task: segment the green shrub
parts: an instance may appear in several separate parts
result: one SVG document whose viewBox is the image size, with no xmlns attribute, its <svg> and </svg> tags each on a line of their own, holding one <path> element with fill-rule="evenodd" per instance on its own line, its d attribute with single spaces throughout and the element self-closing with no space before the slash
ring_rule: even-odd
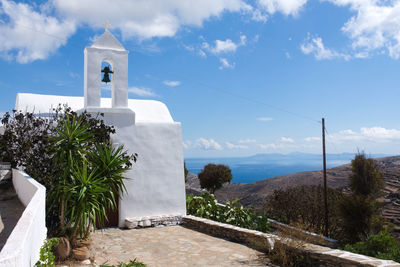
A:
<svg viewBox="0 0 400 267">
<path fill-rule="evenodd" d="M 362 254 L 382 259 L 393 260 L 400 263 L 400 251 L 399 242 L 392 236 L 386 231 L 382 231 L 376 235 L 372 235 L 367 238 L 365 242 L 358 242 L 352 245 L 349 244 L 345 246 L 345 250 L 355 253 Z"/>
<path fill-rule="evenodd" d="M 268 219 L 264 216 L 257 216 L 255 213 L 253 208 L 244 208 L 241 204 L 236 201 L 230 202 L 231 201 L 226 201 L 225 205 L 219 204 L 213 195 L 208 193 L 205 193 L 200 196 L 195 196 L 192 194 L 187 195 L 186 201 L 188 214 L 224 223 L 226 223 L 245 228 L 266 232 L 270 231 Z"/>
<path fill-rule="evenodd" d="M 40 256 L 39 261 L 34 265 L 37 267 L 51 267 L 55 266 L 55 256 L 52 251 L 53 247 L 57 246 L 59 242 L 59 238 L 52 238 L 50 239 L 46 239 L 40 250 Z"/>
<path fill-rule="evenodd" d="M 301 185 L 299 186 L 276 190 L 266 199 L 263 208 L 263 210 L 268 217 L 286 224 L 290 224 L 308 231 L 315 232 L 319 234 L 323 234 L 325 229 L 325 218 L 323 196 L 323 187 L 318 185 Z M 338 239 L 341 237 L 341 221 L 338 214 L 339 213 L 337 203 L 343 198 L 343 194 L 339 191 L 328 187 L 329 222 L 328 235 L 333 238 Z"/>
</svg>

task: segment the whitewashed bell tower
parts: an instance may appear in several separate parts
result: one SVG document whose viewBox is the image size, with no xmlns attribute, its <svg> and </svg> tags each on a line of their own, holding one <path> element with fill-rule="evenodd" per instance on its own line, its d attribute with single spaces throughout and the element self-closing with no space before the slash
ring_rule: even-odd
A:
<svg viewBox="0 0 400 267">
<path fill-rule="evenodd" d="M 111 138 L 114 145 L 123 145 L 128 154 L 138 153 L 138 159 L 131 169 L 124 173 L 126 193 L 120 196 L 118 204 L 118 212 L 109 217 L 110 226 L 129 227 L 129 228 L 151 226 L 176 224 L 182 222 L 182 216 L 186 214 L 183 149 L 182 145 L 181 124 L 174 121 L 166 105 L 160 101 L 139 99 L 128 99 L 128 52 L 108 30 L 106 24 L 106 31 L 90 46 L 84 49 L 84 97 L 60 96 L 32 94 L 17 94 L 15 109 L 39 114 L 43 111 L 47 112 L 60 104 L 66 104 L 78 113 L 86 111 L 93 114 L 103 113 L 104 124 L 115 126 L 116 133 L 112 134 Z M 111 82 L 112 98 L 101 98 L 101 81 Z M 103 62 L 107 63 L 102 72 Z M 102 77 L 102 73 L 111 73 Z"/>
<path fill-rule="evenodd" d="M 86 47 L 84 51 L 84 108 L 89 110 L 101 108 L 101 70 L 102 62 L 106 62 L 110 64 L 113 71 L 111 83 L 112 97 L 111 108 L 128 108 L 128 52 L 111 33 L 107 29 L 108 26 L 106 22 L 105 31 L 90 47 Z"/>
</svg>

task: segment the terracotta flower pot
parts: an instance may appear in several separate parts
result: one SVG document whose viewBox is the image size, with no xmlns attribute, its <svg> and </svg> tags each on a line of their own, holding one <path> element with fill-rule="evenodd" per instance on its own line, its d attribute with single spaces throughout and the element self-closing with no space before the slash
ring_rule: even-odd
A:
<svg viewBox="0 0 400 267">
<path fill-rule="evenodd" d="M 89 251 L 87 247 L 80 247 L 78 248 L 74 248 L 72 251 L 72 255 L 74 259 L 81 261 L 88 259 L 90 255 L 89 256 Z"/>
<path fill-rule="evenodd" d="M 73 246 L 74 248 L 85 247 L 90 247 L 91 243 L 90 239 L 78 239 L 74 242 Z"/>
<path fill-rule="evenodd" d="M 64 237 L 60 237 L 62 238 L 59 238 L 59 244 L 55 247 L 55 251 L 58 258 L 63 261 L 64 260 L 68 258 L 71 252 L 71 246 L 69 241 L 68 238 Z"/>
</svg>

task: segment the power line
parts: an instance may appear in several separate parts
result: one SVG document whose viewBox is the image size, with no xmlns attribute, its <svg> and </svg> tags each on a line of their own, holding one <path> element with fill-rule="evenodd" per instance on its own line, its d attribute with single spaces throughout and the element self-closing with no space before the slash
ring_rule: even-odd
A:
<svg viewBox="0 0 400 267">
<path fill-rule="evenodd" d="M 327 140 L 328 143 L 331 144 L 337 154 L 339 154 L 339 153 L 334 143 L 332 142 L 330 142 Z M 333 139 L 333 136 L 330 134 L 329 133 L 326 127 L 325 128 L 326 134 L 331 138 Z"/>
<path fill-rule="evenodd" d="M 175 74 L 168 72 L 155 69 L 151 69 L 156 72 L 174 76 L 179 78 L 179 79 L 188 81 L 199 85 L 210 90 L 225 94 L 234 97 L 254 103 L 268 107 L 268 108 L 277 110 L 303 119 L 312 121 L 316 123 L 320 124 L 321 122 L 309 116 L 298 113 L 281 108 L 277 106 L 266 103 L 262 101 L 228 91 L 228 90 L 218 87 L 209 85 L 203 82 L 194 80 L 194 79 L 189 80 L 188 78 Z M 67 42 L 68 38 L 61 37 L 41 31 L 35 28 L 31 27 L 15 22 L 14 23 L 29 30 L 37 32 L 53 38 L 61 40 Z M 72 41 L 69 41 L 70 44 L 79 46 L 81 49 L 83 45 Z"/>
<path fill-rule="evenodd" d="M 202 82 L 194 80 L 190 80 L 187 78 L 180 75 L 174 74 L 169 72 L 157 70 L 158 69 L 153 69 L 153 71 L 168 75 L 177 77 L 181 80 L 185 80 L 199 85 L 210 90 L 225 94 L 254 103 L 268 107 L 291 115 L 299 117 L 303 119 L 309 120 L 314 122 L 320 124 L 321 122 L 313 118 L 303 114 L 297 113 L 281 108 L 264 102 L 259 100 L 255 99 L 242 95 L 230 92 L 220 87 L 212 86 Z"/>
</svg>

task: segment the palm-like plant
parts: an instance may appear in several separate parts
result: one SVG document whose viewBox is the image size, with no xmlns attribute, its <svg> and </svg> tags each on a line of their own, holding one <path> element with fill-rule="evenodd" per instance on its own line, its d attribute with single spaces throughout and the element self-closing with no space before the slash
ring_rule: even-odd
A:
<svg viewBox="0 0 400 267">
<path fill-rule="evenodd" d="M 54 158 L 55 163 L 61 166 L 60 180 L 56 189 L 51 192 L 50 197 L 51 204 L 60 206 L 60 224 L 61 232 L 65 233 L 68 229 L 72 229 L 71 236 L 74 240 L 78 236 L 83 237 L 87 237 L 91 226 L 99 225 L 102 226 L 107 218 L 107 210 L 116 208 L 119 194 L 124 192 L 125 190 L 123 173 L 128 170 L 131 165 L 131 159 L 136 160 L 136 155 L 130 156 L 124 151 L 122 146 L 113 149 L 112 143 L 106 138 L 98 140 L 91 129 L 90 120 L 88 120 L 85 113 L 78 115 L 75 113 L 64 113 L 57 121 L 57 136 L 52 137 L 51 140 L 56 148 L 56 152 Z"/>
<path fill-rule="evenodd" d="M 84 157 L 87 152 L 90 148 L 91 144 L 93 141 L 93 133 L 88 131 L 89 127 L 83 120 L 83 116 L 72 113 L 64 113 L 57 121 L 57 127 L 56 129 L 57 135 L 50 138 L 56 148 L 56 152 L 54 158 L 55 164 L 59 166 L 62 171 L 61 178 L 58 185 L 50 196 L 51 205 L 60 204 L 60 226 L 62 230 L 65 230 L 65 207 L 66 203 L 65 198 L 66 192 L 66 188 L 73 166 L 73 159 Z"/>
<path fill-rule="evenodd" d="M 106 178 L 99 176 L 96 169 L 89 170 L 86 161 L 83 161 L 82 166 L 78 166 L 73 169 L 71 176 L 71 182 L 65 185 L 66 197 L 66 203 L 70 203 L 72 205 L 66 207 L 67 217 L 70 219 L 65 227 L 72 228 L 72 240 L 76 239 L 77 235 L 81 237 L 87 237 L 91 226 L 98 220 L 104 220 L 106 214 L 105 203 L 109 202 L 107 196 L 109 189 L 107 186 Z"/>
<path fill-rule="evenodd" d="M 101 227 L 107 219 L 107 209 L 116 209 L 119 194 L 125 192 L 124 178 L 123 173 L 129 169 L 126 165 L 132 158 L 127 156 L 122 147 L 113 148 L 111 143 L 96 144 L 95 150 L 89 152 L 86 159 L 81 160 L 82 163 L 73 161 L 73 169 L 71 175 L 71 181 L 65 185 L 64 191 L 66 192 L 66 203 L 70 203 L 72 206 L 66 206 L 67 215 L 69 222 L 66 226 L 72 228 L 72 240 L 78 236 L 86 238 L 89 234 L 90 226 L 95 226 L 97 224 Z"/>
<path fill-rule="evenodd" d="M 119 193 L 124 193 L 126 190 L 124 183 L 125 176 L 123 178 L 123 173 L 129 170 L 130 162 L 132 158 L 136 162 L 136 154 L 131 156 L 126 155 L 128 154 L 123 150 L 123 146 L 113 147 L 112 143 L 105 143 L 101 144 L 96 144 L 95 149 L 88 154 L 88 158 L 93 168 L 97 169 L 98 176 L 99 175 L 107 178 L 108 183 L 108 187 L 111 188 L 110 193 L 118 193 L 118 191 L 122 191 Z M 110 195 L 111 199 L 115 196 Z"/>
</svg>

